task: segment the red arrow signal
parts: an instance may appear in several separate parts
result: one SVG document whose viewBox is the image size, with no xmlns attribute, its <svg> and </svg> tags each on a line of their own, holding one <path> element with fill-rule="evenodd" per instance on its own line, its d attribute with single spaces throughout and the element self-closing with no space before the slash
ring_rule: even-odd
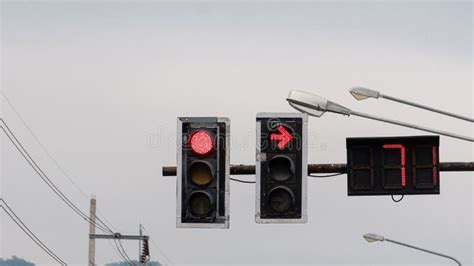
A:
<svg viewBox="0 0 474 266">
<path fill-rule="evenodd" d="M 293 138 L 293 137 L 287 130 L 284 126 L 280 125 L 277 130 L 278 130 L 279 133 L 273 133 L 270 135 L 270 139 L 273 141 L 279 141 L 277 145 L 277 147 L 281 150 L 283 150 L 287 145 Z"/>
</svg>

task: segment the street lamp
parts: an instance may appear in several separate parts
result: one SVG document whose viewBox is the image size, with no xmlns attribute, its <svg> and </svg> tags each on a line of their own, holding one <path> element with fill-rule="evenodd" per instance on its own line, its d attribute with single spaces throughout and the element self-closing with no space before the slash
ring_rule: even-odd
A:
<svg viewBox="0 0 474 266">
<path fill-rule="evenodd" d="M 467 141 L 474 142 L 474 138 L 443 131 L 420 126 L 395 120 L 388 119 L 352 110 L 348 108 L 328 100 L 318 95 L 296 90 L 291 90 L 287 99 L 287 100 L 292 107 L 301 112 L 307 113 L 312 116 L 321 117 L 326 112 L 331 112 L 349 116 L 352 115 L 397 125 L 420 130 L 437 134 L 455 138 Z"/>
<path fill-rule="evenodd" d="M 431 107 L 430 107 L 398 98 L 383 94 L 378 91 L 373 90 L 361 87 L 353 87 L 350 91 L 351 95 L 358 100 L 364 100 L 368 98 L 376 98 L 374 99 L 382 98 L 397 102 L 415 107 L 427 110 L 445 115 L 470 122 L 474 122 L 474 118 L 472 118 L 455 114 L 445 111 Z"/>
<path fill-rule="evenodd" d="M 404 243 L 393 240 L 386 238 L 383 236 L 375 234 L 365 234 L 363 236 L 366 241 L 370 243 L 379 241 L 381 242 L 385 241 L 400 245 L 406 247 L 414 249 L 428 253 L 446 258 L 451 260 L 457 263 L 457 265 L 461 266 L 462 264 L 456 259 L 450 256 L 442 254 L 432 251 L 417 247 Z"/>
</svg>

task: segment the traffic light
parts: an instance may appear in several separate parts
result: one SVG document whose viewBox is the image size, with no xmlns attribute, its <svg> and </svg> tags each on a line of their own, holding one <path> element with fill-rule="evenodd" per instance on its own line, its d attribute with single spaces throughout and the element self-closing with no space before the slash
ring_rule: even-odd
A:
<svg viewBox="0 0 474 266">
<path fill-rule="evenodd" d="M 306 211 L 307 201 L 307 134 L 307 114 L 281 113 L 258 113 L 256 120 L 256 130 L 257 134 L 256 143 L 256 223 L 305 223 L 307 219 Z"/>
<path fill-rule="evenodd" d="M 184 117 L 178 119 L 178 126 L 177 187 L 177 227 L 210 228 L 229 228 L 229 184 L 230 170 L 229 166 L 230 122 L 228 118 L 206 117 Z"/>
<path fill-rule="evenodd" d="M 439 165 L 439 136 L 413 136 L 411 137 L 389 137 L 367 138 L 346 138 L 346 144 L 347 148 L 348 196 L 375 195 L 397 195 L 420 194 L 440 194 Z"/>
</svg>

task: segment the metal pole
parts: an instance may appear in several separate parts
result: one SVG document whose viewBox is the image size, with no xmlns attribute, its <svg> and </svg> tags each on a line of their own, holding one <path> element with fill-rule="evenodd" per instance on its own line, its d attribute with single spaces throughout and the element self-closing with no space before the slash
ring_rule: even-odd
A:
<svg viewBox="0 0 474 266">
<path fill-rule="evenodd" d="M 379 93 L 380 97 L 397 102 L 415 107 L 427 110 L 434 112 L 452 117 L 471 122 L 474 122 L 474 118 L 472 118 L 455 114 L 445 111 L 431 107 L 412 102 L 386 95 L 380 94 Z"/>
<path fill-rule="evenodd" d="M 347 173 L 347 164 L 308 164 L 308 174 L 317 173 Z M 449 172 L 474 171 L 474 162 L 441 162 L 439 165 L 440 171 Z M 231 165 L 230 170 L 231 175 L 255 175 L 255 165 Z M 162 176 L 176 176 L 176 166 L 163 166 L 162 169 Z"/>
<path fill-rule="evenodd" d="M 353 115 L 379 121 L 393 124 L 410 128 L 420 130 L 437 134 L 446 136 L 463 140 L 471 142 L 474 142 L 474 138 L 469 137 L 460 135 L 453 133 L 448 132 L 439 130 L 416 125 L 395 120 L 383 118 L 378 116 L 371 115 L 355 111 L 351 111 L 350 115 Z"/>
<path fill-rule="evenodd" d="M 450 256 L 439 253 L 421 248 L 411 245 L 393 240 L 385 238 L 384 237 L 384 241 L 386 241 L 403 246 L 421 251 L 428 253 L 446 258 L 452 260 L 458 264 L 460 266 L 462 266 L 462 264 L 456 259 Z"/>
<path fill-rule="evenodd" d="M 96 222 L 96 200 L 95 196 L 92 196 L 90 202 L 90 215 L 89 217 L 90 221 L 89 228 L 89 236 L 94 234 L 95 234 Z M 88 256 L 89 254 L 88 261 L 88 265 L 93 266 L 95 265 L 95 238 L 91 238 L 89 237 L 89 251 Z"/>
</svg>

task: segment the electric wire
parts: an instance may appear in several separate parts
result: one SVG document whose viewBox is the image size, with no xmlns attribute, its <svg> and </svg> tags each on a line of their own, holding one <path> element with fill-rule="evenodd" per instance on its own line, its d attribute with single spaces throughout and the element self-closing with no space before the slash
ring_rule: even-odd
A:
<svg viewBox="0 0 474 266">
<path fill-rule="evenodd" d="M 391 198 L 393 202 L 397 203 L 401 202 L 404 198 L 404 195 L 400 195 L 402 196 L 398 199 L 399 200 L 395 199 L 394 195 L 391 195 Z"/>
<path fill-rule="evenodd" d="M 336 174 L 321 175 L 309 174 L 310 177 L 321 178 L 333 177 L 343 175 L 346 173 L 334 173 Z"/>
<path fill-rule="evenodd" d="M 119 251 L 115 245 L 114 247 L 114 245 L 110 239 L 107 239 L 107 242 L 114 252 L 119 256 L 117 257 L 122 257 Z"/>
<path fill-rule="evenodd" d="M 127 261 L 130 265 L 135 265 L 128 255 L 122 244 L 122 242 L 120 238 L 118 238 L 117 241 Z"/>
<path fill-rule="evenodd" d="M 153 239 L 153 238 L 150 237 L 149 240 L 151 241 L 152 245 L 156 247 L 163 257 L 167 260 L 169 264 L 174 264 L 174 263 L 161 249 L 158 245 Z M 149 231 L 142 225 L 142 229 L 149 235 L 151 235 Z"/>
<path fill-rule="evenodd" d="M 68 198 L 62 192 L 49 178 L 44 172 L 37 164 L 32 158 L 16 137 L 2 118 L 0 118 L 4 126 L 0 126 L 2 130 L 22 156 L 48 186 L 52 189 L 54 193 L 58 195 L 63 202 L 67 205 L 82 218 L 96 227 L 102 231 L 109 233 L 112 231 L 107 228 L 97 224 L 90 220 L 90 218 L 84 213 Z M 13 138 L 8 134 L 5 128 L 7 128 L 8 132 L 13 136 Z"/>
<path fill-rule="evenodd" d="M 132 265 L 128 259 L 126 257 L 120 247 L 119 244 L 118 244 L 116 239 L 114 239 L 114 241 L 116 248 L 120 255 L 123 261 L 131 265 Z"/>
<path fill-rule="evenodd" d="M 58 168 L 76 189 L 83 195 L 87 198 L 88 197 L 86 193 L 78 186 L 65 170 L 64 168 L 60 166 L 58 162 L 57 162 L 46 148 L 40 141 L 38 137 L 34 133 L 30 127 L 16 109 L 13 105 L 9 98 L 7 96 L 3 91 L 1 91 L 2 95 L 10 107 L 31 135 L 50 159 Z"/>
<path fill-rule="evenodd" d="M 107 220 L 103 214 L 98 209 L 97 211 L 110 226 L 107 225 L 101 218 L 96 215 L 95 216 L 98 222 L 102 224 L 101 226 L 94 222 L 65 196 L 54 184 L 36 163 L 10 129 L 4 120 L 0 118 L 1 121 L 13 137 L 13 139 L 10 137 L 1 125 L 3 131 L 28 163 L 50 188 L 74 211 L 85 220 L 92 224 L 103 232 L 112 234 L 113 232 L 110 227 L 114 227 L 111 222 Z M 51 154 L 42 143 L 25 120 L 16 109 L 5 93 L 1 91 L 4 98 L 8 104 L 26 128 L 50 159 L 60 171 L 81 194 L 87 199 L 89 199 L 87 195 L 74 181 L 68 173 Z M 132 264 L 126 252 L 121 244 L 119 239 L 120 246 L 122 247 L 123 252 L 120 251 L 119 245 L 116 244 L 116 248 L 113 247 L 110 241 L 108 241 L 111 246 L 116 252 L 118 251 L 120 256 L 125 260 Z M 48 183 L 41 174 L 50 182 Z M 12 140 L 15 139 L 18 145 Z M 31 161 L 31 162 L 26 158 L 27 156 Z"/>
<path fill-rule="evenodd" d="M 25 120 L 14 106 L 7 95 L 2 91 L 0 91 L 3 97 L 7 103 L 16 115 L 20 120 L 27 130 L 39 145 L 41 148 L 49 158 L 56 166 L 60 171 L 69 181 L 84 197 L 84 198 L 89 199 L 89 196 L 85 193 L 83 189 L 80 188 L 74 180 L 68 173 L 59 163 L 52 155 L 39 139 Z M 106 217 L 101 213 L 99 209 L 96 209 L 97 213 L 100 214 L 103 219 L 108 223 L 109 227 L 111 227 L 118 231 L 116 227 L 112 225 L 112 223 L 106 219 Z M 102 221 L 101 218 L 96 215 L 95 214 L 95 218 L 105 225 L 105 222 Z"/>
<path fill-rule="evenodd" d="M 114 238 L 114 243 L 116 247 L 117 252 L 118 251 L 121 258 L 121 259 L 131 265 L 133 265 L 126 257 L 123 253 L 123 252 L 120 248 L 116 238 Z"/>
<path fill-rule="evenodd" d="M 59 196 L 62 201 L 67 205 L 77 214 L 86 221 L 92 224 L 99 229 L 104 232 L 109 233 L 114 233 L 107 225 L 100 225 L 91 221 L 89 217 L 83 212 L 68 198 L 64 194 L 51 180 L 37 164 L 19 141 L 11 130 L 6 123 L 3 118 L 0 118 L 0 122 L 2 122 L 3 126 L 1 124 L 0 126 L 5 134 L 22 156 L 27 162 L 35 171 L 46 184 L 52 189 L 55 194 Z"/>
<path fill-rule="evenodd" d="M 311 174 L 307 176 L 318 178 L 324 178 L 337 176 L 346 174 L 344 173 L 337 173 L 333 174 L 323 175 L 319 175 Z M 250 181 L 233 178 L 230 178 L 231 181 L 233 181 L 248 184 L 254 184 L 257 182 L 255 181 Z"/>
<path fill-rule="evenodd" d="M 52 258 L 56 261 L 62 265 L 68 265 L 64 261 L 46 246 L 29 228 L 16 214 L 6 202 L 2 199 L 0 199 L 1 202 L 4 202 L 0 206 L 5 212 L 17 225 L 26 235 L 46 253 Z"/>
<path fill-rule="evenodd" d="M 105 233 L 112 234 L 113 232 L 99 217 L 95 216 L 104 226 L 98 224 L 93 221 L 66 197 L 54 184 L 41 169 L 31 157 L 24 147 L 19 141 L 2 118 L 0 118 L 0 122 L 2 122 L 4 126 L 0 125 L 0 126 L 5 134 L 27 162 L 50 188 L 51 188 L 56 195 L 77 214 L 86 221 Z M 13 137 L 13 139 L 5 130 L 6 127 L 8 131 Z M 18 144 L 13 141 L 16 140 Z"/>
<path fill-rule="evenodd" d="M 2 130 L 22 156 L 27 162 L 43 180 L 64 203 L 83 219 L 105 233 L 113 233 L 109 226 L 104 222 L 96 215 L 95 218 L 104 225 L 102 226 L 94 222 L 65 196 L 54 184 L 34 161 L 26 150 L 21 144 L 14 134 L 3 119 L 4 118 L 0 118 L 0 122 L 4 125 L 0 125 Z M 8 131 L 13 137 L 13 139 L 5 130 L 6 127 Z M 13 141 L 16 140 L 18 144 Z M 31 161 L 27 159 L 30 157 Z M 23 148 L 24 152 L 21 152 Z"/>
<path fill-rule="evenodd" d="M 254 184 L 257 182 L 255 181 L 250 181 L 233 178 L 230 178 L 231 182 L 232 181 L 248 184 Z"/>
</svg>

